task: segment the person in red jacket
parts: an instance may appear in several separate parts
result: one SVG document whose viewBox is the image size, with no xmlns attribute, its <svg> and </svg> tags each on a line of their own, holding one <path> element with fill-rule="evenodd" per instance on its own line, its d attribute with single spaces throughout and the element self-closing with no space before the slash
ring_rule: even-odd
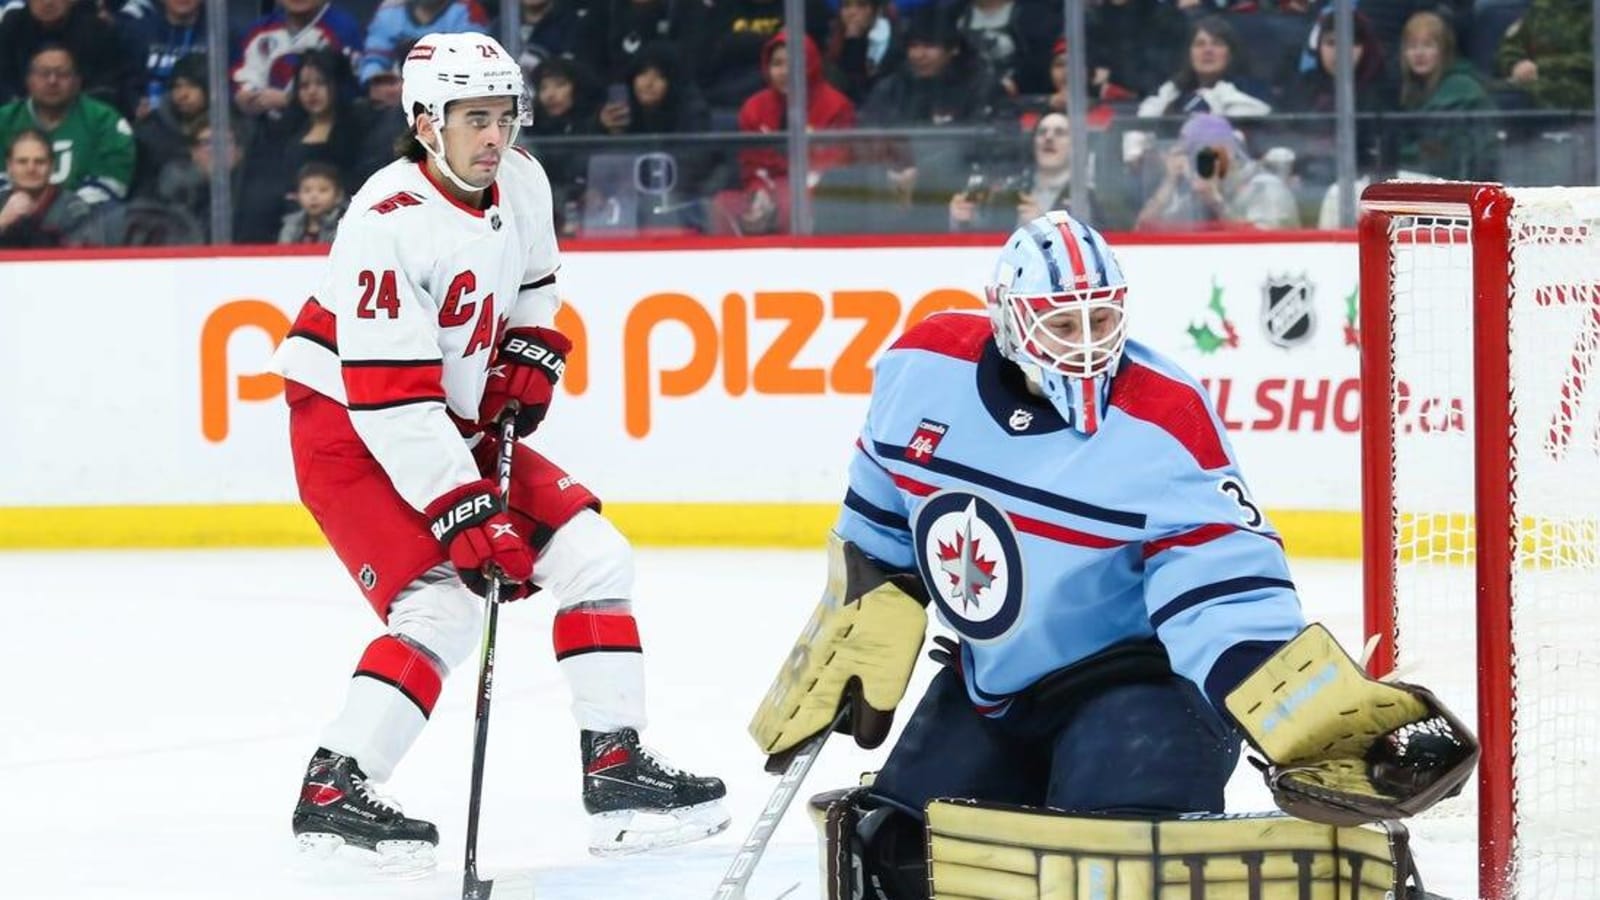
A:
<svg viewBox="0 0 1600 900">
<path fill-rule="evenodd" d="M 711 231 L 724 234 L 766 234 L 787 232 L 789 216 L 788 157 L 782 142 L 752 146 L 739 152 L 741 188 L 717 193 Z M 760 133 L 781 132 L 786 128 L 788 69 L 788 50 L 784 33 L 778 33 L 763 46 L 761 59 L 768 86 L 749 97 L 739 111 L 738 122 L 740 131 Z M 821 53 L 809 35 L 804 38 L 807 88 L 807 131 L 853 128 L 856 109 L 847 96 L 823 79 Z M 851 149 L 845 142 L 813 143 L 808 154 L 809 166 L 808 187 L 814 188 L 824 171 L 850 163 Z"/>
</svg>

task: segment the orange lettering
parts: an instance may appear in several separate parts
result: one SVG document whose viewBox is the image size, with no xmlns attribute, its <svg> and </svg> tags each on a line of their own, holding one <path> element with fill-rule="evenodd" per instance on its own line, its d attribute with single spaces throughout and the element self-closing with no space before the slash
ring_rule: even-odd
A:
<svg viewBox="0 0 1600 900">
<path fill-rule="evenodd" d="M 843 394 L 869 394 L 872 386 L 871 359 L 893 332 L 900 315 L 901 307 L 899 298 L 890 291 L 870 290 L 866 291 L 838 291 L 833 294 L 833 316 L 837 319 L 863 319 L 863 323 L 853 338 L 839 354 L 830 372 L 829 383 L 833 391 Z"/>
<path fill-rule="evenodd" d="M 729 293 L 724 298 L 722 308 L 723 336 L 723 372 L 725 388 L 731 396 L 742 396 L 749 388 L 749 358 L 747 308 L 743 297 L 737 293 Z"/>
<path fill-rule="evenodd" d="M 932 314 L 949 309 L 965 309 L 984 310 L 987 306 L 979 297 L 967 291 L 947 288 L 934 290 L 925 295 L 914 304 L 907 317 L 904 329 L 908 330 Z"/>
<path fill-rule="evenodd" d="M 783 318 L 789 322 L 757 362 L 752 373 L 752 380 L 756 391 L 769 394 L 822 394 L 825 386 L 825 371 L 818 367 L 796 368 L 792 363 L 821 324 L 824 314 L 824 303 L 817 294 L 806 292 L 758 292 L 755 296 L 755 318 L 761 319 Z"/>
<path fill-rule="evenodd" d="M 650 337 L 657 324 L 668 321 L 678 322 L 690 329 L 692 350 L 689 360 L 678 369 L 662 371 L 660 380 L 662 396 L 683 396 L 694 392 L 709 383 L 717 364 L 718 337 L 716 324 L 709 313 L 691 296 L 675 293 L 657 293 L 644 298 L 629 311 L 624 327 L 624 425 L 628 435 L 637 438 L 644 437 L 650 430 L 650 390 L 651 386 Z"/>
<path fill-rule="evenodd" d="M 277 307 L 263 300 L 243 299 L 225 303 L 208 316 L 202 328 L 200 347 L 201 416 L 202 435 L 209 441 L 220 444 L 229 433 L 229 389 L 228 344 L 234 333 L 243 328 L 255 328 L 265 332 L 274 348 L 282 342 L 290 327 L 290 321 Z M 282 378 L 272 373 L 241 374 L 237 378 L 237 396 L 242 401 L 262 401 L 274 398 L 282 392 Z"/>
<path fill-rule="evenodd" d="M 565 370 L 561 382 L 568 394 L 581 396 L 588 388 L 587 330 L 582 318 L 570 303 L 564 301 L 555 314 L 555 328 L 572 341 L 573 346 L 567 357 Z"/>
</svg>

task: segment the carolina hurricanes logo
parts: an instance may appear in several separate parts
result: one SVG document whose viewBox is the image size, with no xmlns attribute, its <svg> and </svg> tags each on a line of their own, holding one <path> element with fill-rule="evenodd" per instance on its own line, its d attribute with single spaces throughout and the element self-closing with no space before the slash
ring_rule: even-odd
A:
<svg viewBox="0 0 1600 900">
<path fill-rule="evenodd" d="M 912 524 L 918 565 L 925 583 L 932 588 L 936 604 L 948 624 L 970 641 L 983 642 L 998 640 L 1008 634 L 1019 621 L 1024 597 L 1020 548 L 1015 531 L 1003 510 L 983 496 L 960 490 L 945 490 L 932 495 L 914 514 Z"/>
</svg>

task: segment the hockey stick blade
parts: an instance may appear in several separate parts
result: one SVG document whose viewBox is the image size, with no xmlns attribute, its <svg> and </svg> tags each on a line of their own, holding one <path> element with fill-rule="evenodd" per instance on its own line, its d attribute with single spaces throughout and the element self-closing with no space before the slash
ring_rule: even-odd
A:
<svg viewBox="0 0 1600 900">
<path fill-rule="evenodd" d="M 713 896 L 713 900 L 747 900 L 746 887 L 779 822 L 790 805 L 829 736 L 842 721 L 847 711 L 841 710 L 829 727 L 804 743 L 792 758 L 748 836 L 735 856 Z M 779 897 L 785 896 L 796 888 L 792 887 Z"/>
<path fill-rule="evenodd" d="M 521 874 L 503 874 L 493 879 L 477 879 L 474 875 L 469 875 L 463 889 L 464 900 L 532 900 L 535 895 L 535 878 L 530 872 Z"/>
</svg>

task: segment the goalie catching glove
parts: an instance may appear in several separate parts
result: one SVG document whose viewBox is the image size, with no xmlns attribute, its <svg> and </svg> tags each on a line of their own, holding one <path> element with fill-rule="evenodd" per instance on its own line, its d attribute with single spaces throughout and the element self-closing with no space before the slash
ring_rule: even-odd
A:
<svg viewBox="0 0 1600 900">
<path fill-rule="evenodd" d="M 854 545 L 833 534 L 828 541 L 829 576 L 823 597 L 769 690 L 748 729 L 763 752 L 769 754 L 768 771 L 783 771 L 787 753 L 828 728 L 842 710 L 846 712 L 837 730 L 853 736 L 861 748 L 873 749 L 887 737 L 896 707 L 904 695 L 927 628 L 926 597 L 915 573 L 888 575 Z"/>
<path fill-rule="evenodd" d="M 1311 624 L 1252 672 L 1225 699 L 1229 711 L 1266 762 L 1251 759 L 1262 771 L 1279 807 L 1293 816 L 1333 825 L 1352 825 L 1412 816 L 1459 792 L 1478 759 L 1479 746 L 1472 732 L 1427 689 L 1409 684 L 1381 682 L 1368 677 L 1321 624 Z"/>
</svg>

